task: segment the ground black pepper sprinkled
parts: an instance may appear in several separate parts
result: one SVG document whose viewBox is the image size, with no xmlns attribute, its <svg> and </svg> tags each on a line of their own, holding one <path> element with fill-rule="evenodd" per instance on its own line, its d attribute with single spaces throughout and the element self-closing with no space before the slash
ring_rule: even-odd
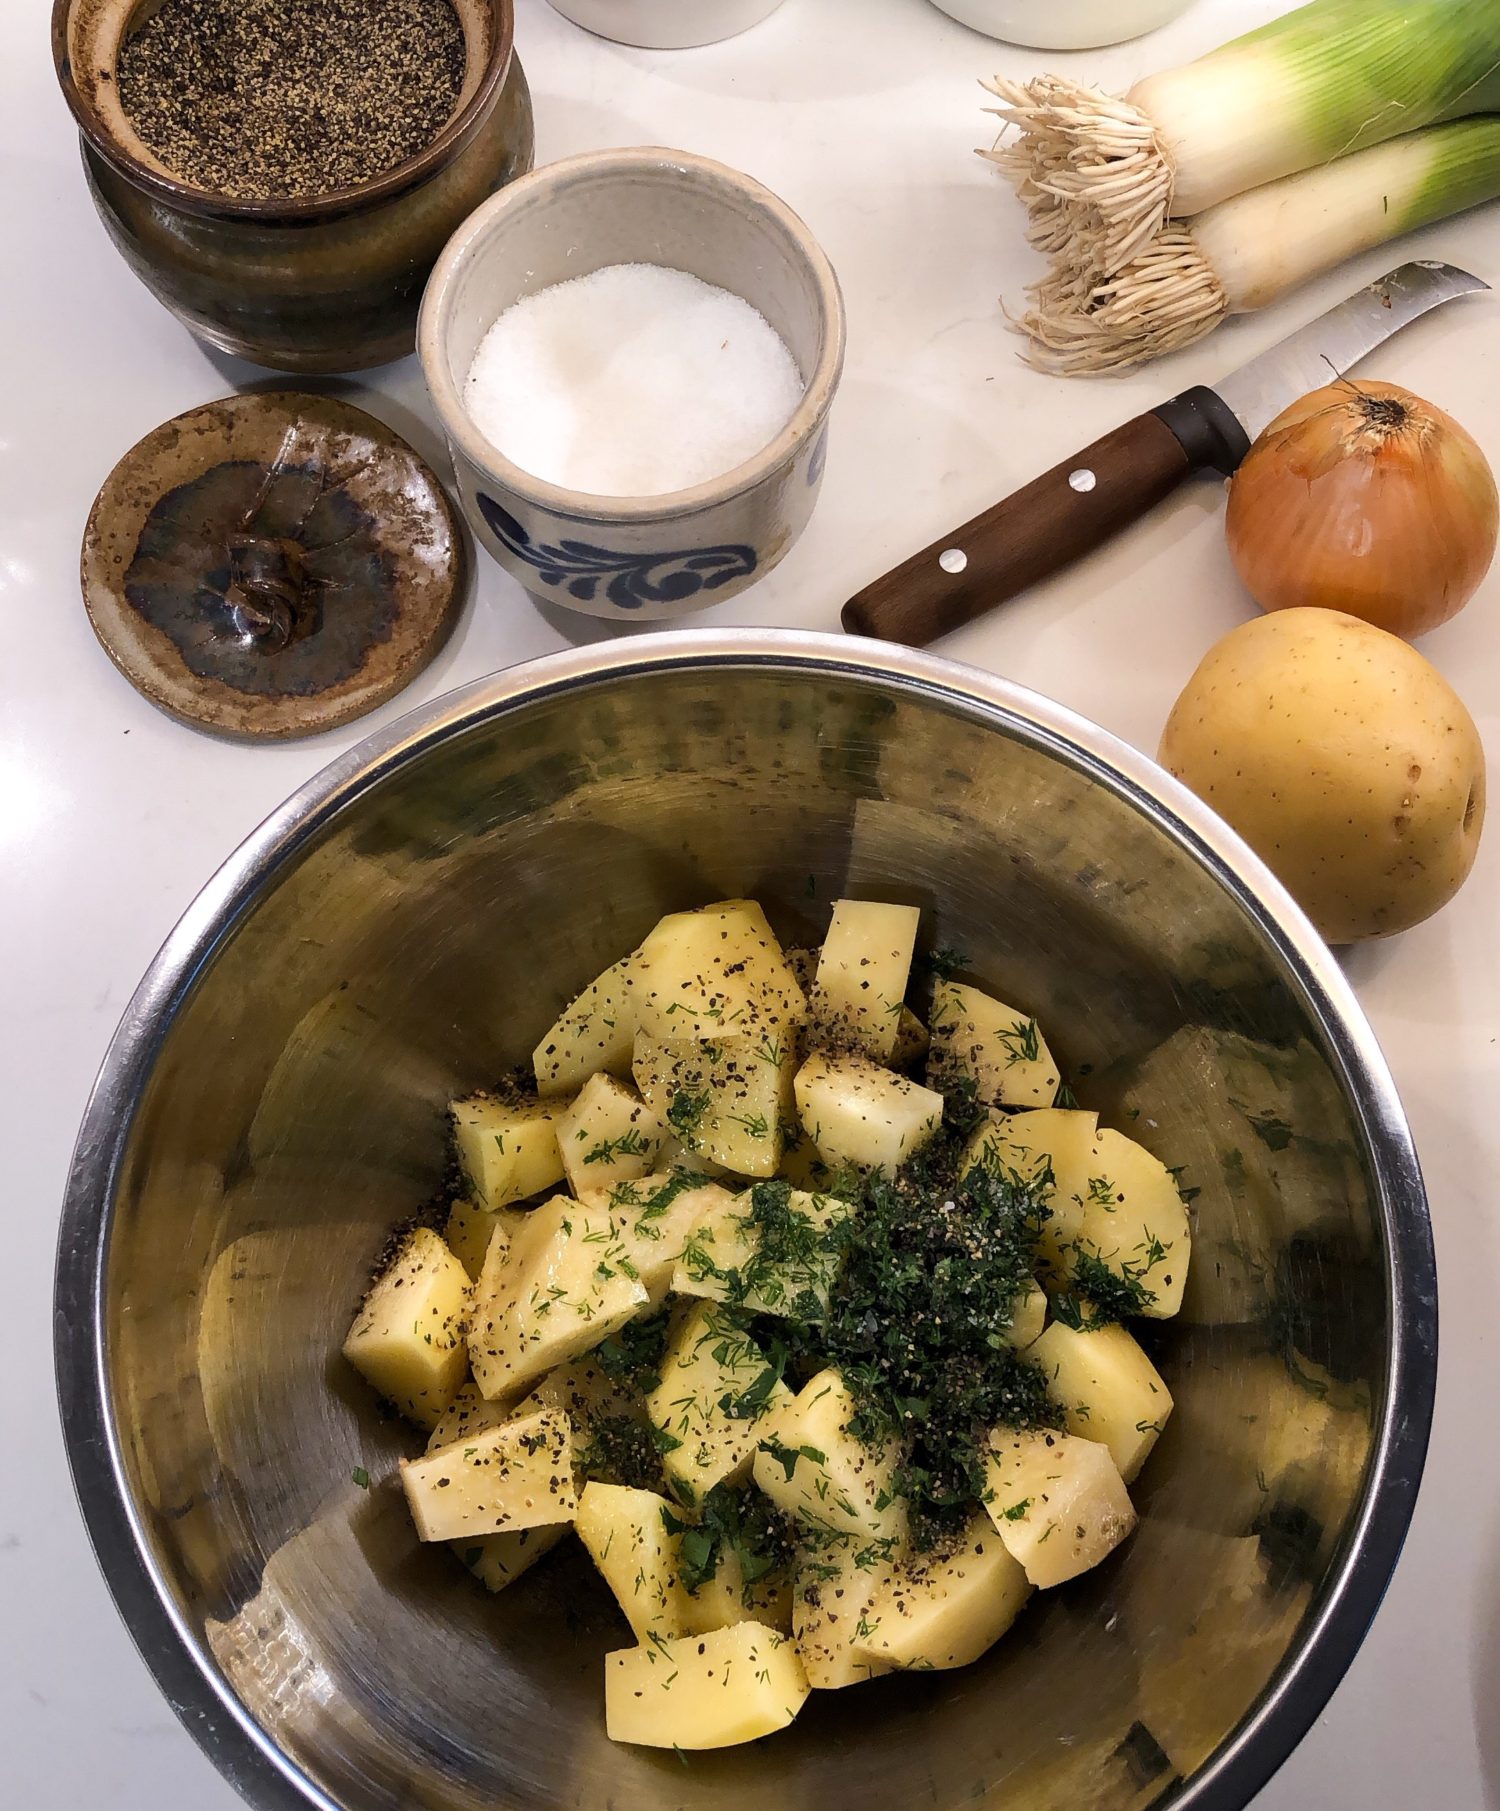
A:
<svg viewBox="0 0 1500 1811">
<path fill-rule="evenodd" d="M 452 114 L 466 66 L 463 29 L 450 0 L 167 0 L 121 47 L 117 75 L 121 104 L 142 140 L 179 178 L 196 187 L 241 199 L 306 198 L 366 182 L 424 150 Z"/>
</svg>

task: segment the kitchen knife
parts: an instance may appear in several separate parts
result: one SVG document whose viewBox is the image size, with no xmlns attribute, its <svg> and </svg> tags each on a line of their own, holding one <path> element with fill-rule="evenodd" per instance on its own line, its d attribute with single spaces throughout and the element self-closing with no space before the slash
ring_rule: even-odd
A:
<svg viewBox="0 0 1500 1811">
<path fill-rule="evenodd" d="M 1257 436 L 1287 405 L 1344 372 L 1407 324 L 1455 297 L 1490 288 L 1482 279 L 1444 263 L 1422 260 L 1402 265 L 1212 387 L 1195 386 L 1113 431 L 857 593 L 842 609 L 845 630 L 919 647 L 972 620 L 1093 551 L 1147 513 L 1196 472 L 1234 473 Z"/>
</svg>

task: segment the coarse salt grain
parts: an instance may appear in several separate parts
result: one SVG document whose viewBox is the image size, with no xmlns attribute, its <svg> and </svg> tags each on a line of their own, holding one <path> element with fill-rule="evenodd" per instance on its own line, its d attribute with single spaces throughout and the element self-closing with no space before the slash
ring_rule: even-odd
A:
<svg viewBox="0 0 1500 1811">
<path fill-rule="evenodd" d="M 477 430 L 517 466 L 545 481 L 595 495 L 657 495 L 698 485 L 723 475 L 768 445 L 788 423 L 803 395 L 803 380 L 788 348 L 763 316 L 742 298 L 679 270 L 641 263 L 610 266 L 535 293 L 507 309 L 488 330 L 474 356 L 463 395 Z"/>
</svg>

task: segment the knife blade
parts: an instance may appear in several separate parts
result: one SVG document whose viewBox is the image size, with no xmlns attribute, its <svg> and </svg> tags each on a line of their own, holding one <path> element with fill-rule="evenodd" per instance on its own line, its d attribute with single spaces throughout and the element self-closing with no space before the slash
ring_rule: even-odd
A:
<svg viewBox="0 0 1500 1811">
<path fill-rule="evenodd" d="M 1407 324 L 1460 296 L 1490 289 L 1482 279 L 1446 263 L 1422 259 L 1399 266 L 1213 386 L 1195 386 L 1107 435 L 855 594 L 842 608 L 845 631 L 922 646 L 1064 569 L 1144 516 L 1195 473 L 1233 474 L 1260 433 L 1288 404 L 1345 372 Z"/>
</svg>

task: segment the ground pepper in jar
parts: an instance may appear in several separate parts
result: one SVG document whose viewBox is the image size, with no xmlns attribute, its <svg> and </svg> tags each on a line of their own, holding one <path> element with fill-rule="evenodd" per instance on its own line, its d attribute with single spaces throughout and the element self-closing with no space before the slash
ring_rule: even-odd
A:
<svg viewBox="0 0 1500 1811">
<path fill-rule="evenodd" d="M 122 45 L 116 70 L 121 105 L 143 142 L 182 182 L 239 199 L 304 199 L 367 182 L 424 150 L 451 115 L 464 79 L 464 29 L 450 0 L 167 0 Z"/>
</svg>

